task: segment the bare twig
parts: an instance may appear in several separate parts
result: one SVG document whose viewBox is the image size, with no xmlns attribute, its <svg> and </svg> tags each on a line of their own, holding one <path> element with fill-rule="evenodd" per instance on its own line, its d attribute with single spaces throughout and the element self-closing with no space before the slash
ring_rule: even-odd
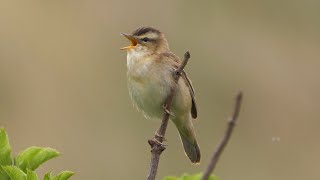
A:
<svg viewBox="0 0 320 180">
<path fill-rule="evenodd" d="M 202 180 L 208 180 L 208 179 L 210 175 L 213 171 L 223 150 L 227 144 L 233 131 L 235 124 L 236 121 L 238 117 L 242 100 L 242 92 L 239 92 L 236 97 L 234 108 L 234 110 L 229 120 L 228 121 L 227 129 L 226 130 L 223 138 L 219 144 L 216 148 L 214 152 L 210 162 L 202 178 Z"/>
<path fill-rule="evenodd" d="M 160 156 L 162 152 L 166 149 L 164 145 L 161 143 L 163 143 L 168 123 L 169 117 L 171 113 L 170 111 L 172 102 L 177 88 L 178 81 L 184 68 L 186 65 L 190 57 L 190 53 L 186 52 L 184 56 L 184 60 L 178 68 L 178 69 L 174 71 L 173 77 L 174 77 L 176 83 L 174 87 L 172 88 L 170 93 L 165 102 L 164 107 L 163 105 L 164 110 L 163 119 L 162 117 L 162 122 L 153 139 L 152 140 L 148 140 L 148 142 L 151 147 L 151 158 L 150 169 L 149 174 L 147 180 L 155 180 L 155 179 L 157 172 Z"/>
</svg>

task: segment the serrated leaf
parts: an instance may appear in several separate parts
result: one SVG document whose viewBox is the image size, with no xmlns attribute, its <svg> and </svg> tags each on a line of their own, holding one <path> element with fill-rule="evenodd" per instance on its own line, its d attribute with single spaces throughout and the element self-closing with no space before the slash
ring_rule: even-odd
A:
<svg viewBox="0 0 320 180">
<path fill-rule="evenodd" d="M 17 167 L 15 166 L 2 166 L 3 169 L 11 179 L 12 180 L 27 180 L 27 175 L 21 170 Z"/>
<path fill-rule="evenodd" d="M 37 174 L 33 171 L 29 169 L 27 169 L 27 180 L 38 180 L 38 178 Z"/>
<path fill-rule="evenodd" d="M 52 180 L 53 176 L 52 178 L 52 172 L 49 172 L 45 174 L 43 180 Z"/>
<path fill-rule="evenodd" d="M 2 128 L 0 128 L 0 165 L 4 166 L 7 165 L 12 165 L 11 151 L 11 147 L 9 143 L 8 137 L 4 129 Z"/>
<path fill-rule="evenodd" d="M 55 180 L 67 180 L 76 173 L 69 171 L 63 171 L 61 172 L 52 179 Z"/>
<path fill-rule="evenodd" d="M 4 129 L 5 128 L 0 128 L 0 179 L 3 180 L 9 180 L 9 177 L 2 168 L 1 166 L 12 165 L 11 148 L 8 137 Z"/>
<path fill-rule="evenodd" d="M 33 146 L 28 148 L 19 154 L 15 159 L 16 166 L 20 167 L 19 168 L 25 172 L 27 168 L 33 171 L 37 168 L 42 164 L 47 161 L 55 157 L 59 156 L 59 152 L 57 150 L 50 148 L 37 147 Z"/>
</svg>

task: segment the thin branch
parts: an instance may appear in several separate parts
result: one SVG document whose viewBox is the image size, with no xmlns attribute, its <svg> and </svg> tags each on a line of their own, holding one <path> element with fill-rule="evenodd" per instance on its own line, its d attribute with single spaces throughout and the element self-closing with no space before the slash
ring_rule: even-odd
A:
<svg viewBox="0 0 320 180">
<path fill-rule="evenodd" d="M 151 147 L 151 159 L 149 175 L 148 174 L 147 180 L 155 180 L 155 179 L 157 172 L 160 156 L 162 152 L 166 149 L 164 145 L 162 144 L 164 140 L 170 114 L 171 114 L 170 111 L 173 99 L 174 96 L 177 88 L 178 81 L 184 68 L 186 65 L 190 57 L 190 53 L 186 52 L 184 56 L 184 59 L 180 66 L 179 66 L 177 70 L 175 70 L 173 76 L 175 80 L 175 86 L 171 88 L 171 91 L 164 104 L 163 109 L 164 107 L 164 112 L 162 120 L 162 122 L 153 139 L 152 140 L 148 140 L 148 142 Z"/>
<path fill-rule="evenodd" d="M 223 138 L 219 144 L 216 148 L 214 152 L 210 162 L 202 178 L 202 180 L 208 180 L 208 179 L 210 175 L 213 171 L 216 165 L 221 154 L 228 142 L 233 131 L 236 121 L 238 117 L 242 101 L 242 92 L 239 92 L 236 97 L 234 108 L 232 115 L 228 121 L 227 129 L 226 130 Z"/>
</svg>

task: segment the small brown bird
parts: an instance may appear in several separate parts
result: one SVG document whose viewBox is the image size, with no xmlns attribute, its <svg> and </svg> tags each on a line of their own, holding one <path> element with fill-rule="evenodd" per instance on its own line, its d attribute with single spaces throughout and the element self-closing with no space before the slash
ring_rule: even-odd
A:
<svg viewBox="0 0 320 180">
<path fill-rule="evenodd" d="M 170 51 L 168 43 L 163 33 L 156 29 L 149 27 L 143 27 L 136 30 L 131 34 L 120 33 L 131 41 L 131 45 L 120 49 L 127 50 L 127 67 L 128 87 L 131 98 L 138 109 L 144 113 L 145 117 L 150 118 L 161 118 L 163 114 L 163 105 L 170 92 L 175 82 L 172 75 L 173 71 L 178 68 L 181 63 L 180 59 Z M 194 130 L 192 122 L 193 119 L 197 118 L 197 112 L 194 91 L 191 82 L 184 71 L 183 72 L 178 82 L 178 87 L 173 102 L 171 110 L 173 115 L 170 118 L 176 126 L 179 132 L 186 155 L 188 156 L 192 163 L 200 163 L 200 150 L 196 140 L 196 136 Z"/>
</svg>

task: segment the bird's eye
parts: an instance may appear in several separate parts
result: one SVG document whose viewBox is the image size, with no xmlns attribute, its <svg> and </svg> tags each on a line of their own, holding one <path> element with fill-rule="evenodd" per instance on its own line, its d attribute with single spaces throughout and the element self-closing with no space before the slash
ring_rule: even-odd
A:
<svg viewBox="0 0 320 180">
<path fill-rule="evenodd" d="M 141 39 L 143 42 L 148 42 L 149 40 L 149 38 L 147 37 L 145 37 Z"/>
</svg>

